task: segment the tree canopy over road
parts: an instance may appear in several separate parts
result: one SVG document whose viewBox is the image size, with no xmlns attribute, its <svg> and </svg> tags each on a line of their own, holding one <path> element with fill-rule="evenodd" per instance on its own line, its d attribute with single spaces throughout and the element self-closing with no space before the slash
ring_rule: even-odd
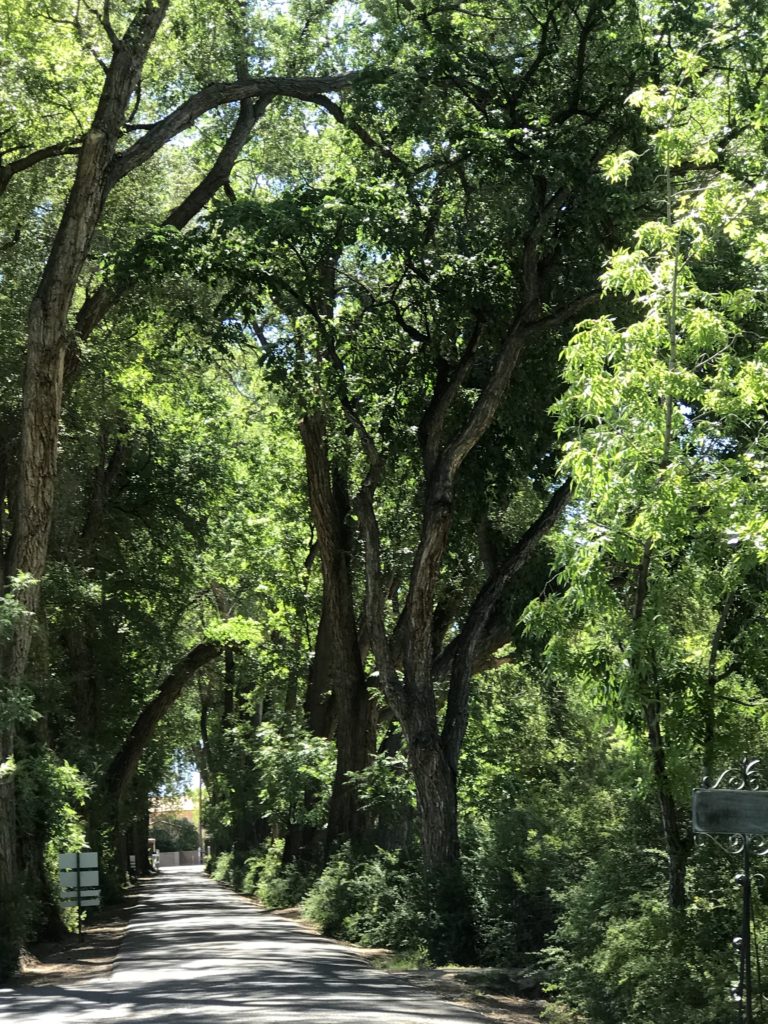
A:
<svg viewBox="0 0 768 1024">
<path fill-rule="evenodd" d="M 437 962 L 540 965 L 552 984 L 551 1020 L 564 1024 L 719 1023 L 732 973 L 730 863 L 714 849 L 694 850 L 688 804 L 692 785 L 765 745 L 768 506 L 766 295 L 768 235 L 766 11 L 751 0 L 688 4 L 650 0 L 244 0 L 234 5 L 211 0 L 0 0 L 0 736 L 0 971 L 11 972 L 23 945 L 60 928 L 54 854 L 87 843 L 102 853 L 108 895 L 119 896 L 131 853 L 145 868 L 149 801 L 195 768 L 203 776 L 213 872 L 274 906 L 296 903 L 334 935 L 409 950 Z"/>
</svg>

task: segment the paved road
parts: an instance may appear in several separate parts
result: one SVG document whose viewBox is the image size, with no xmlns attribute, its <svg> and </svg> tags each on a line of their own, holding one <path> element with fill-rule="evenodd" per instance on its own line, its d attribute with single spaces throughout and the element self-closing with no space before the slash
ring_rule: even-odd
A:
<svg viewBox="0 0 768 1024">
<path fill-rule="evenodd" d="M 218 886 L 196 869 L 165 869 L 160 876 L 144 884 L 141 904 L 131 922 L 111 976 L 64 987 L 51 985 L 17 990 L 0 990 L 0 1021 L 4 1024 L 104 1024 L 123 1021 L 138 1024 L 302 1024 L 479 1024 L 486 1018 L 429 996 L 371 968 L 347 948 L 312 935 L 291 922 L 258 909 L 251 902 Z"/>
</svg>

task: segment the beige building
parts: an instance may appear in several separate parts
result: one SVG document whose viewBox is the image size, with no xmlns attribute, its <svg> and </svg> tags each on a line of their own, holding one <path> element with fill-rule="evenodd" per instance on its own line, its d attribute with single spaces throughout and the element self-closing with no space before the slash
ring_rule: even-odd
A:
<svg viewBox="0 0 768 1024">
<path fill-rule="evenodd" d="M 189 796 L 171 799 L 159 800 L 151 804 L 149 820 L 151 833 L 154 822 L 159 818 L 183 818 L 191 822 L 197 828 L 199 824 L 199 808 L 198 801 Z"/>
</svg>

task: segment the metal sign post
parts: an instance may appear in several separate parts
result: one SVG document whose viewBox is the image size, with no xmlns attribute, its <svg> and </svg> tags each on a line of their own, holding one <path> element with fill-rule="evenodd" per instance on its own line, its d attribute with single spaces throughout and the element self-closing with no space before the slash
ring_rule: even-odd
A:
<svg viewBox="0 0 768 1024">
<path fill-rule="evenodd" d="M 742 872 L 735 877 L 742 890 L 742 917 L 741 934 L 734 939 L 734 945 L 739 951 L 739 982 L 732 992 L 739 1006 L 739 1020 L 745 1024 L 753 1024 L 752 951 L 751 933 L 752 925 L 752 893 L 751 856 L 768 856 L 768 790 L 764 789 L 763 778 L 758 770 L 759 761 L 745 757 L 739 767 L 726 770 L 713 784 L 707 779 L 703 779 L 703 787 L 693 791 L 692 820 L 694 832 L 708 836 L 731 853 L 742 855 Z M 720 843 L 715 836 L 727 836 L 727 845 Z"/>
<path fill-rule="evenodd" d="M 59 854 L 60 893 L 62 906 L 77 907 L 78 937 L 82 942 L 82 910 L 86 907 L 100 905 L 100 896 L 98 862 L 98 854 L 90 851 L 79 851 L 79 852 Z"/>
</svg>

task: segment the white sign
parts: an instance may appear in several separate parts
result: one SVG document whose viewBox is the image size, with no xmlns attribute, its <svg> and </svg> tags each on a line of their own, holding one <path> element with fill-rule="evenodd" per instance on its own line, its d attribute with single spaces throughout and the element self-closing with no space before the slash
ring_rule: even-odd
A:
<svg viewBox="0 0 768 1024">
<path fill-rule="evenodd" d="M 98 867 L 98 853 L 89 851 L 77 853 L 69 853 L 59 854 L 58 858 L 60 871 L 70 871 L 80 869 L 94 869 Z"/>
<path fill-rule="evenodd" d="M 59 854 L 60 884 L 61 905 L 80 908 L 100 905 L 100 897 L 98 863 L 98 854 L 90 851 Z"/>
<path fill-rule="evenodd" d="M 60 881 L 62 888 L 78 888 L 78 874 L 79 874 L 79 886 L 82 889 L 99 887 L 99 874 L 98 870 L 81 870 L 79 873 L 77 871 L 60 871 Z"/>
<path fill-rule="evenodd" d="M 93 890 L 85 893 L 81 893 L 79 903 L 76 894 L 73 896 L 63 896 L 60 901 L 62 907 L 79 907 L 100 906 L 100 890 Z"/>
</svg>

